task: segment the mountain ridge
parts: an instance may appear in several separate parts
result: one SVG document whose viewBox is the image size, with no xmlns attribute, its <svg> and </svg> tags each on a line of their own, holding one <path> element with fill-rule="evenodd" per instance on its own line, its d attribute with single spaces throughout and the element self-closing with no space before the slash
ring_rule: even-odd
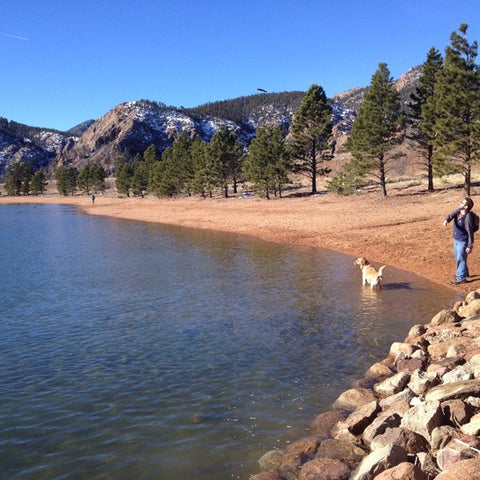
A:
<svg viewBox="0 0 480 480">
<path fill-rule="evenodd" d="M 263 93 L 205 104 L 194 108 L 174 107 L 148 100 L 140 100 L 121 103 L 96 120 L 88 120 L 64 132 L 53 129 L 28 126 L 0 117 L 0 179 L 10 165 L 20 162 L 30 162 L 35 170 L 46 167 L 51 170 L 62 165 L 72 165 L 80 167 L 89 162 L 98 162 L 112 172 L 116 160 L 120 157 L 131 159 L 154 143 L 160 152 L 171 145 L 178 134 L 185 131 L 191 136 L 198 135 L 207 143 L 223 124 L 237 133 L 240 142 L 247 148 L 253 138 L 258 127 L 268 124 L 279 125 L 286 133 L 295 112 L 301 104 L 305 92 L 295 92 Z M 339 146 L 351 128 L 368 87 L 357 87 L 337 94 L 330 99 L 333 111 L 334 134 Z M 414 67 L 395 81 L 403 102 L 408 100 L 421 72 L 421 67 Z"/>
</svg>

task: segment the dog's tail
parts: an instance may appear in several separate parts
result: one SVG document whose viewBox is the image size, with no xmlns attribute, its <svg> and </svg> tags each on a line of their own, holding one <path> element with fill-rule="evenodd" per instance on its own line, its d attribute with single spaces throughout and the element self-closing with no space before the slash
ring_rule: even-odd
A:
<svg viewBox="0 0 480 480">
<path fill-rule="evenodd" d="M 379 267 L 378 271 L 378 275 L 377 277 L 379 281 L 382 281 L 383 279 L 383 269 L 384 269 L 386 265 L 382 265 L 384 266 Z"/>
</svg>

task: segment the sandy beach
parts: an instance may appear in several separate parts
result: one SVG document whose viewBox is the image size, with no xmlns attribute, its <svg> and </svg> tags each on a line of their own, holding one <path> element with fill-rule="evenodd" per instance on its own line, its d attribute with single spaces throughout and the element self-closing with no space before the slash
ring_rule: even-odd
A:
<svg viewBox="0 0 480 480">
<path fill-rule="evenodd" d="M 330 249 L 356 257 L 363 256 L 376 266 L 387 264 L 383 277 L 388 283 L 388 265 L 412 272 L 433 282 L 447 286 L 456 274 L 452 248 L 452 226 L 444 227 L 442 223 L 445 216 L 456 208 L 463 196 L 463 189 L 453 186 L 443 186 L 430 193 L 416 183 L 412 186 L 400 183 L 390 187 L 389 196 L 383 199 L 378 192 L 366 192 L 346 197 L 330 193 L 300 196 L 293 195 L 267 200 L 253 196 L 245 198 L 240 197 L 204 199 L 198 197 L 165 199 L 153 197 L 137 198 L 120 198 L 114 194 L 97 195 L 94 205 L 88 195 L 63 196 L 51 194 L 41 196 L 17 197 L 0 196 L 0 204 L 15 203 L 48 203 L 76 205 L 89 214 L 251 235 L 265 240 L 289 244 L 298 244 Z M 471 276 L 468 283 L 451 288 L 467 292 L 480 287 L 480 240 L 470 257 L 469 264 Z M 480 210 L 480 198 L 476 210 Z"/>
</svg>

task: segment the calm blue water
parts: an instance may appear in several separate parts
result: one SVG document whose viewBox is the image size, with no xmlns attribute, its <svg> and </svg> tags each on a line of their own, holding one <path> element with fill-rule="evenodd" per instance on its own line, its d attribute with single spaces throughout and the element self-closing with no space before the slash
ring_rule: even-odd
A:
<svg viewBox="0 0 480 480">
<path fill-rule="evenodd" d="M 244 237 L 88 216 L 68 206 L 0 206 L 0 265 L 2 276 L 0 303 L 0 479 L 209 479 L 246 478 L 257 471 L 257 460 L 264 452 L 304 435 L 312 418 L 323 410 L 374 362 L 384 358 L 392 341 L 402 340 L 412 324 L 426 322 L 439 310 L 453 304 L 455 293 L 388 266 L 385 270 L 385 289 L 377 294 L 361 287 L 360 274 L 350 257 L 316 249 L 274 245 Z"/>
</svg>

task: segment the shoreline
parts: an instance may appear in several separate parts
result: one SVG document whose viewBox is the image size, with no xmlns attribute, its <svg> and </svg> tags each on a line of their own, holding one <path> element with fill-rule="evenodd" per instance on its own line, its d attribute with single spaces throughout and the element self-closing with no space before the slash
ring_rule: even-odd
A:
<svg viewBox="0 0 480 480">
<path fill-rule="evenodd" d="M 97 195 L 94 205 L 88 195 L 62 196 L 54 193 L 41 196 L 15 197 L 0 196 L 0 204 L 63 204 L 77 206 L 87 214 L 218 231 L 254 236 L 263 240 L 286 244 L 301 245 L 328 249 L 354 257 L 365 256 L 375 267 L 386 263 L 385 280 L 388 284 L 388 265 L 413 273 L 430 281 L 466 293 L 472 289 L 480 287 L 480 258 L 474 250 L 468 261 L 473 276 L 467 284 L 453 287 L 449 284 L 455 273 L 455 262 L 453 258 L 451 228 L 445 228 L 442 224 L 445 215 L 455 209 L 463 193 L 458 189 L 439 189 L 433 192 L 423 192 L 403 193 L 406 189 L 399 189 L 397 193 L 382 199 L 378 192 L 361 194 L 345 197 L 330 193 L 319 194 L 314 196 L 290 196 L 268 200 L 252 197 L 209 198 L 189 197 L 168 199 L 127 197 L 122 198 L 111 194 Z"/>
<path fill-rule="evenodd" d="M 412 325 L 404 342 L 393 342 L 387 357 L 371 366 L 367 371 L 335 400 L 330 410 L 322 412 L 311 421 L 309 435 L 297 440 L 283 448 L 266 452 L 259 460 L 259 473 L 251 475 L 250 480 L 302 480 L 317 478 L 327 478 L 358 480 L 382 479 L 455 480 L 477 479 L 480 466 L 480 402 L 478 396 L 480 389 L 480 342 L 478 335 L 480 324 L 480 289 L 468 293 L 462 301 L 457 301 L 451 309 L 440 310 L 428 323 Z"/>
</svg>

